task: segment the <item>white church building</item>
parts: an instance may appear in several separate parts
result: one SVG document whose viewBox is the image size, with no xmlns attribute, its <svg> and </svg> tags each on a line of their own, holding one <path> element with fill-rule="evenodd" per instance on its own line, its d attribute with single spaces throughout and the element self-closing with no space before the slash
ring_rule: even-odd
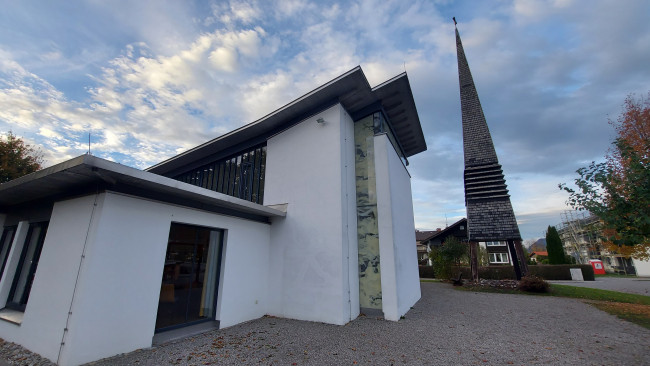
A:
<svg viewBox="0 0 650 366">
<path fill-rule="evenodd" d="M 407 75 L 402 74 L 372 88 L 359 66 L 256 121 L 142 171 L 89 155 L 84 155 L 0 185 L 0 338 L 19 344 L 59 364 L 76 365 L 151 346 L 157 336 L 195 326 L 228 327 L 266 315 L 343 325 L 364 313 L 382 315 L 386 320 L 398 321 L 420 298 L 415 236 L 408 158 L 427 149 Z"/>
</svg>

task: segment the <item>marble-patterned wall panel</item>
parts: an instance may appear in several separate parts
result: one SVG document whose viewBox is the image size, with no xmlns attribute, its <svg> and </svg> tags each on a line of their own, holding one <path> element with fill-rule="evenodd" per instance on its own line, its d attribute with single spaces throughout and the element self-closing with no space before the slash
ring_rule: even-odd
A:
<svg viewBox="0 0 650 366">
<path fill-rule="evenodd" d="M 377 223 L 376 186 L 374 163 L 374 133 L 373 118 L 370 116 L 355 123 L 355 167 L 357 202 L 357 223 L 358 243 L 360 308 L 382 309 L 381 274 L 380 270 L 378 228 Z"/>
</svg>

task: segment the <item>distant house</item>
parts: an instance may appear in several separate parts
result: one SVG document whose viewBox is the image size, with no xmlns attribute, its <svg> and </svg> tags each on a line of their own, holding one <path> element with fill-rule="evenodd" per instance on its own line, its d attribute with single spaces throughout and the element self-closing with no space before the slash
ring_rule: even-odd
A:
<svg viewBox="0 0 650 366">
<path fill-rule="evenodd" d="M 420 264 L 432 264 L 427 262 L 428 258 L 428 254 L 434 247 L 439 247 L 450 237 L 456 237 L 460 242 L 467 241 L 467 219 L 464 218 L 443 229 L 438 229 L 435 231 L 429 231 L 427 235 L 422 235 L 422 239 L 419 241 L 418 250 L 418 257 L 420 261 Z M 418 234 L 416 231 L 416 238 Z"/>
<path fill-rule="evenodd" d="M 437 228 L 437 231 L 421 231 L 416 229 L 415 233 L 416 239 L 416 244 L 418 261 L 420 265 L 430 265 L 428 257 L 428 253 L 429 251 L 426 245 L 421 242 L 426 239 L 436 232 L 442 230 Z"/>
<path fill-rule="evenodd" d="M 548 252 L 546 251 L 533 251 L 530 255 L 530 259 L 535 262 L 540 262 L 543 260 L 548 258 Z"/>
</svg>

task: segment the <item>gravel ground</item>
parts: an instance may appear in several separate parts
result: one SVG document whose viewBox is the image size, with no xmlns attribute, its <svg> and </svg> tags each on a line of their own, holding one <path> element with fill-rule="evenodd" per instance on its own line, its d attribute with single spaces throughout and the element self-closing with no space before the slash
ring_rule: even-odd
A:
<svg viewBox="0 0 650 366">
<path fill-rule="evenodd" d="M 550 283 L 554 283 L 573 286 L 594 288 L 599 289 L 610 290 L 629 293 L 650 296 L 650 278 L 646 277 L 631 277 L 627 278 L 609 277 L 598 277 L 593 281 L 547 281 Z"/>
<path fill-rule="evenodd" d="M 363 316 L 344 326 L 266 317 L 246 323 L 96 362 L 91 365 L 242 365 L 337 365 L 341 364 L 396 365 L 458 365 L 484 364 L 491 365 L 567 364 L 584 365 L 650 365 L 650 331 L 642 327 L 626 322 L 574 299 L 457 291 L 447 284 L 437 283 L 422 283 L 422 298 L 402 321 L 394 322 Z"/>
<path fill-rule="evenodd" d="M 230 365 L 250 364 L 277 365 L 367 364 L 372 365 L 492 364 L 497 365 L 518 364 L 640 365 L 650 363 L 650 331 L 634 324 L 626 322 L 574 299 L 469 292 L 453 290 L 450 285 L 438 283 L 422 283 L 422 299 L 397 323 L 363 316 L 344 326 L 339 326 L 267 317 L 236 326 L 101 361 L 93 365 L 205 365 L 209 364 Z"/>
</svg>

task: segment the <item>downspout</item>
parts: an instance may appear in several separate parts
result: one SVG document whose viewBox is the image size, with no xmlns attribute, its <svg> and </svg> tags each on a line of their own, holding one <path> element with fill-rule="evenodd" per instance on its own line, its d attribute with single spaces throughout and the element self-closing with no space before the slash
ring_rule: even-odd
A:
<svg viewBox="0 0 650 366">
<path fill-rule="evenodd" d="M 80 276 L 81 269 L 84 258 L 85 260 L 85 255 L 89 237 L 94 217 L 95 209 L 96 209 L 99 195 L 99 189 L 95 195 L 95 196 L 89 222 L 85 239 L 80 259 L 72 295 L 71 297 L 69 309 L 66 320 L 65 328 L 63 330 L 59 351 L 56 364 L 60 364 L 60 360 L 68 331 L 69 324 L 72 313 L 72 308 L 74 301 Z"/>
</svg>

